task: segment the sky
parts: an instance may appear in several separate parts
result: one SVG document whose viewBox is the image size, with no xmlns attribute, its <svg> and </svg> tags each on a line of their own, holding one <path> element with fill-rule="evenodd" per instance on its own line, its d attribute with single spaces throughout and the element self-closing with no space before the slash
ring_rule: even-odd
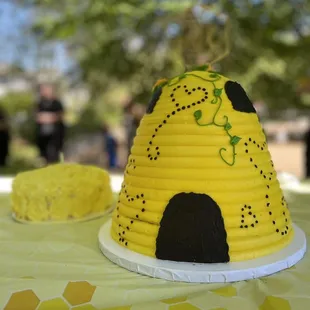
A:
<svg viewBox="0 0 310 310">
<path fill-rule="evenodd" d="M 22 8 L 17 6 L 11 0 L 0 0 L 0 64 L 9 64 L 13 63 L 21 65 L 31 72 L 39 66 L 37 55 L 38 50 L 35 43 L 32 37 L 24 32 L 29 28 L 33 20 L 33 12 L 29 9 Z M 53 66 L 64 72 L 68 67 L 69 61 L 64 45 L 60 43 L 57 43 L 53 45 L 54 55 Z"/>
</svg>

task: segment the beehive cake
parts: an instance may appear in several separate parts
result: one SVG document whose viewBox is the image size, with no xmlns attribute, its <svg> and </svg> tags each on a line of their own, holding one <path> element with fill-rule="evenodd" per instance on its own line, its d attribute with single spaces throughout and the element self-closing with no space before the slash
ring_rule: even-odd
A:
<svg viewBox="0 0 310 310">
<path fill-rule="evenodd" d="M 17 175 L 13 183 L 11 197 L 13 215 L 15 219 L 22 222 L 41 223 L 62 222 L 79 221 L 96 217 L 102 215 L 111 208 L 113 201 L 113 195 L 111 187 L 109 174 L 104 170 L 97 167 L 67 163 L 61 163 L 32 171 L 24 172 Z"/>
<path fill-rule="evenodd" d="M 160 80 L 155 84 L 147 112 L 143 118 L 137 132 L 128 162 L 117 206 L 113 214 L 111 236 L 120 245 L 136 252 L 159 259 L 183 262 L 218 263 L 244 261 L 268 255 L 280 250 L 289 244 L 294 234 L 290 214 L 276 175 L 263 131 L 254 107 L 241 85 L 217 73 L 199 68 L 169 80 Z"/>
</svg>

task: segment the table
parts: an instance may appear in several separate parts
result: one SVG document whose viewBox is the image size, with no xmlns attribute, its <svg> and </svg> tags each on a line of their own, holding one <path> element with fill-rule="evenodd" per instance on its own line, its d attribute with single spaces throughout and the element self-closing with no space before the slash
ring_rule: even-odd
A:
<svg viewBox="0 0 310 310">
<path fill-rule="evenodd" d="M 31 225 L 16 223 L 11 219 L 8 196 L 2 195 L 0 199 L 0 309 L 16 310 L 60 310 L 70 309 L 93 310 L 97 309 L 130 310 L 196 310 L 200 309 L 213 310 L 290 310 L 305 310 L 310 308 L 310 253 L 306 254 L 305 258 L 296 266 L 266 278 L 230 284 L 192 284 L 168 282 L 135 274 L 114 265 L 103 256 L 99 250 L 97 240 L 98 229 L 109 217 L 82 223 L 62 225 Z M 291 210 L 294 222 L 304 230 L 310 241 L 310 193 L 304 194 L 286 190 L 285 194 Z"/>
</svg>

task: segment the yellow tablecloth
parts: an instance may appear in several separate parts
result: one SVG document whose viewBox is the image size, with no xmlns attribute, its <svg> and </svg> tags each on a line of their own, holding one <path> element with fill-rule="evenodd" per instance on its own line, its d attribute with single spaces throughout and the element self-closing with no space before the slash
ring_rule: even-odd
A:
<svg viewBox="0 0 310 310">
<path fill-rule="evenodd" d="M 98 249 L 97 236 L 100 226 L 106 221 L 107 217 L 88 222 L 74 224 L 39 226 L 16 223 L 11 219 L 8 198 L 0 195 L 0 308 L 16 310 L 51 310 L 74 309 L 92 310 L 96 309 L 139 310 L 196 310 L 200 309 L 255 310 L 305 310 L 310 309 L 310 256 L 307 252 L 305 257 L 298 265 L 272 276 L 260 279 L 230 284 L 192 284 L 167 282 L 163 280 L 150 278 L 129 272 L 113 264 L 104 257 Z M 310 195 L 287 192 L 287 197 L 294 221 L 307 233 L 309 243 L 310 237 Z"/>
</svg>

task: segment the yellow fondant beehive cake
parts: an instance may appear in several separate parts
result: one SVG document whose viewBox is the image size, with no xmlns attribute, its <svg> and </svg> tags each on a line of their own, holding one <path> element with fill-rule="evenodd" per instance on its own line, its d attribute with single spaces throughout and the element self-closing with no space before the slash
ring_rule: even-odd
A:
<svg viewBox="0 0 310 310">
<path fill-rule="evenodd" d="M 17 220 L 23 222 L 39 223 L 66 222 L 79 221 L 96 217 L 102 215 L 111 208 L 113 201 L 113 195 L 110 183 L 110 178 L 108 172 L 98 167 L 67 163 L 56 164 L 32 171 L 24 172 L 17 175 L 13 183 L 11 196 L 13 216 Z"/>
<path fill-rule="evenodd" d="M 268 255 L 280 250 L 289 244 L 294 234 L 290 214 L 276 175 L 263 131 L 255 110 L 244 89 L 237 83 L 217 73 L 204 70 L 198 68 L 169 80 L 161 80 L 155 85 L 146 114 L 143 118 L 137 132 L 128 162 L 117 206 L 113 214 L 111 236 L 120 245 L 138 253 L 164 260 L 187 262 L 212 263 L 244 261 Z"/>
</svg>

